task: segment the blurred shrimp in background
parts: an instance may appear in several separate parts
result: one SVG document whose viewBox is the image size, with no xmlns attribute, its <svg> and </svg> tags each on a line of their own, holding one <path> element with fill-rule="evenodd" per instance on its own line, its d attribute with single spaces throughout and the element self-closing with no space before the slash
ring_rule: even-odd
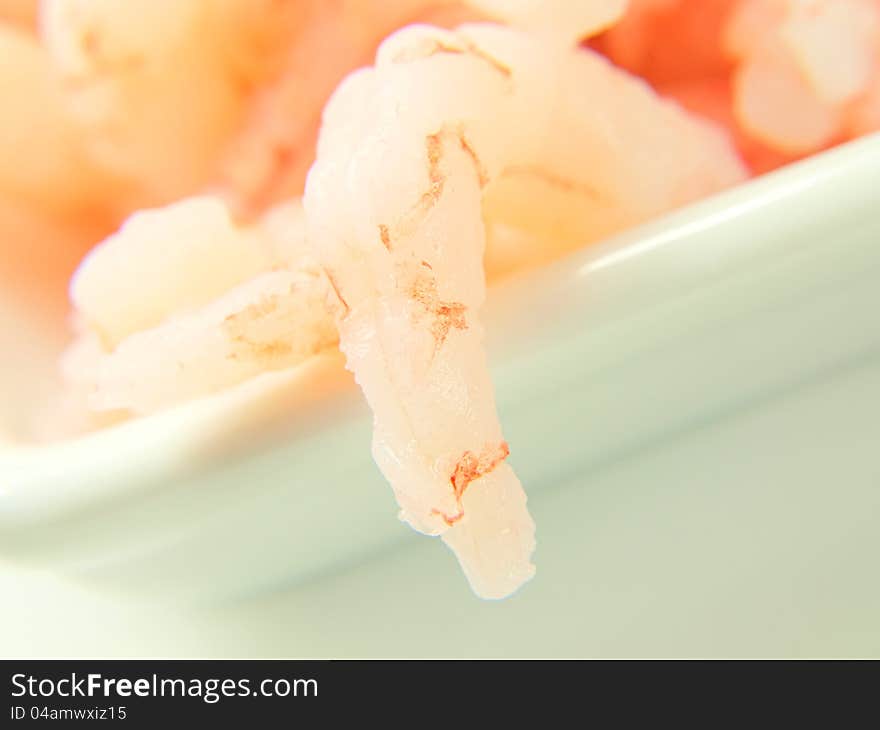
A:
<svg viewBox="0 0 880 730">
<path fill-rule="evenodd" d="M 880 70 L 880 4 L 875 0 L 632 0 L 626 18 L 592 43 L 617 63 L 640 76 L 694 112 L 720 122 L 728 128 L 754 173 L 761 173 L 846 140 L 880 129 L 877 105 Z"/>
</svg>

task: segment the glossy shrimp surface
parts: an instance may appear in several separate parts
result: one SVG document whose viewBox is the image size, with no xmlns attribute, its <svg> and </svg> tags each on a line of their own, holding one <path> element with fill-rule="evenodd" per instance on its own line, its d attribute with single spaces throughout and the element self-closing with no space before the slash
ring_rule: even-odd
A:
<svg viewBox="0 0 880 730">
<path fill-rule="evenodd" d="M 497 26 L 482 25 L 449 32 L 423 26 L 403 30 L 381 45 L 374 68 L 355 73 L 344 82 L 326 109 L 316 162 L 309 175 L 304 201 L 309 222 L 309 238 L 337 294 L 340 345 L 374 412 L 373 455 L 395 491 L 403 519 L 422 532 L 441 536 L 456 553 L 475 592 L 486 598 L 503 598 L 533 575 L 534 527 L 520 483 L 507 461 L 509 450 L 498 421 L 478 313 L 485 297 L 486 225 L 514 214 L 516 196 L 527 184 L 536 201 L 544 195 L 573 227 L 588 226 L 593 215 L 617 221 L 640 211 L 654 210 L 740 180 L 744 172 L 722 136 L 655 98 L 649 90 L 587 52 Z M 655 116 L 653 128 L 641 134 L 652 143 L 650 156 L 638 146 L 638 112 L 647 110 Z M 506 177 L 514 179 L 490 212 L 482 204 Z M 635 140 L 614 126 L 631 126 Z M 671 165 L 656 156 L 666 147 Z M 609 106 L 611 90 L 624 94 Z M 521 226 L 552 225 L 539 219 Z M 581 95 L 565 93 L 580 83 Z"/>
<path fill-rule="evenodd" d="M 227 388 L 263 372 L 291 368 L 320 351 L 335 345 L 337 334 L 327 303 L 327 280 L 306 249 L 302 209 L 296 202 L 275 208 L 254 225 L 234 225 L 222 201 L 204 196 L 133 216 L 120 231 L 97 247 L 79 268 L 71 289 L 82 334 L 65 359 L 65 375 L 93 411 L 126 411 L 137 414 L 149 413 Z"/>
<path fill-rule="evenodd" d="M 646 79 L 664 94 L 681 101 L 691 112 L 716 120 L 728 128 L 753 173 L 761 173 L 852 138 L 880 129 L 877 102 L 880 79 L 880 0 L 631 0 L 625 17 L 592 44 L 618 64 Z"/>
<path fill-rule="evenodd" d="M 756 137 L 781 150 L 797 154 L 813 152 L 841 139 L 869 130 L 858 128 L 873 85 L 880 76 L 880 4 L 875 0 L 744 0 L 732 17 L 726 33 L 728 51 L 740 61 L 734 79 L 736 111 L 741 124 Z"/>
</svg>

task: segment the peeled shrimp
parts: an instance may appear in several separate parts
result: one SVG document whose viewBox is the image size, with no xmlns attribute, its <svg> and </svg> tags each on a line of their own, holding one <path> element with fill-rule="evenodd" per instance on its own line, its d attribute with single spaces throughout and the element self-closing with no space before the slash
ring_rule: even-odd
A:
<svg viewBox="0 0 880 730">
<path fill-rule="evenodd" d="M 316 163 L 309 174 L 304 201 L 309 223 L 309 238 L 337 294 L 340 345 L 374 412 L 373 456 L 395 491 L 403 520 L 424 533 L 440 536 L 455 552 L 475 592 L 486 598 L 502 598 L 533 576 L 534 527 L 520 483 L 506 459 L 510 450 L 501 432 L 483 346 L 479 310 L 485 296 L 483 261 L 487 224 L 507 218 L 512 225 L 555 232 L 591 229 L 594 215 L 603 229 L 660 210 L 742 179 L 744 171 L 721 133 L 656 98 L 644 85 L 615 70 L 597 56 L 497 26 L 466 26 L 453 33 L 421 25 L 404 29 L 382 43 L 374 67 L 356 72 L 343 83 L 325 110 Z M 510 184 L 493 207 L 486 205 L 505 180 Z M 538 212 L 547 200 L 554 205 L 552 221 Z M 574 233 L 559 245 L 570 246 Z"/>
<path fill-rule="evenodd" d="M 336 331 L 327 306 L 327 281 L 305 247 L 303 213 L 297 204 L 282 205 L 253 226 L 236 227 L 220 200 L 197 198 L 133 216 L 119 232 L 95 249 L 77 273 L 72 289 L 82 333 L 66 358 L 65 374 L 73 389 L 88 393 L 87 404 L 95 411 L 121 410 L 143 414 L 224 389 L 265 371 L 289 368 L 336 342 Z"/>
<path fill-rule="evenodd" d="M 55 86 L 48 58 L 36 39 L 22 29 L 0 22 L 0 96 L 4 99 L 3 112 L 0 116 L 0 195 L 43 208 L 47 213 L 70 215 L 99 209 L 101 202 L 111 189 L 106 176 L 101 176 L 89 163 L 73 125 L 65 115 L 61 97 Z M 27 150 L 27 159 L 22 159 L 22 150 Z"/>
<path fill-rule="evenodd" d="M 327 314 L 324 282 L 319 272 L 308 273 L 279 270 L 265 273 L 237 287 L 198 311 L 174 317 L 161 325 L 129 336 L 113 351 L 100 359 L 89 404 L 93 410 L 126 410 L 140 414 L 150 413 L 180 402 L 219 391 L 265 372 L 293 367 L 313 355 L 335 344 L 337 336 L 332 318 Z"/>
<path fill-rule="evenodd" d="M 0 122 L 0 287 L 16 290 L 41 309 L 53 309 L 62 301 L 66 281 L 88 247 L 114 227 L 111 181 L 90 164 L 73 125 L 65 116 L 61 97 L 54 85 L 49 60 L 35 37 L 24 28 L 0 21 L 0 96 L 3 100 Z"/>
<path fill-rule="evenodd" d="M 178 310 L 205 304 L 234 285 L 241 283 L 272 266 L 270 256 L 247 232 L 237 229 L 222 201 L 207 196 L 185 200 L 159 209 L 134 213 L 118 231 L 100 244 L 85 258 L 71 282 L 71 297 L 77 310 L 91 329 L 95 331 L 110 348 L 134 332 L 154 326 Z"/>
<path fill-rule="evenodd" d="M 729 22 L 725 38 L 728 51 L 740 61 L 734 79 L 737 115 L 741 123 L 752 135 L 785 152 L 803 154 L 821 149 L 847 134 L 847 114 L 859 115 L 861 98 L 868 94 L 873 80 L 880 71 L 880 4 L 875 0 L 744 0 Z"/>
<path fill-rule="evenodd" d="M 683 102 L 691 111 L 723 123 L 732 132 L 738 148 L 754 173 L 760 173 L 877 128 L 874 90 L 880 76 L 880 0 L 631 0 L 625 18 L 590 43 L 618 64 L 648 80 L 659 92 Z"/>
<path fill-rule="evenodd" d="M 192 192 L 208 182 L 218 155 L 240 123 L 252 88 L 274 71 L 289 30 L 300 14 L 300 3 L 279 3 L 268 0 L 119 0 L 46 0 L 41 7 L 41 33 L 66 94 L 68 111 L 76 119 L 91 157 L 104 169 L 132 186 L 132 205 L 155 205 Z"/>
<path fill-rule="evenodd" d="M 732 63 L 725 55 L 720 39 L 727 19 L 739 0 L 630 0 L 625 16 L 592 44 L 624 68 L 641 76 L 656 86 L 721 76 L 729 73 Z"/>
<path fill-rule="evenodd" d="M 306 173 L 313 160 L 322 107 L 337 84 L 349 71 L 367 62 L 382 38 L 394 29 L 428 15 L 436 15 L 444 8 L 457 9 L 460 5 L 452 0 L 400 0 L 378 3 L 368 0 L 349 0 L 345 3 L 328 3 L 323 0 L 296 2 L 299 10 L 295 25 L 290 28 L 277 73 L 255 90 L 242 124 L 221 155 L 213 185 L 224 194 L 235 210 L 250 216 L 274 202 L 302 193 Z"/>
</svg>

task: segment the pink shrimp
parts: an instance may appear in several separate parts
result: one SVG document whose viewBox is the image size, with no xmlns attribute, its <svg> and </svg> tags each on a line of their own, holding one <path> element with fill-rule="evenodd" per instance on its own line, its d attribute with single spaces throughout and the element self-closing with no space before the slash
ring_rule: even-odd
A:
<svg viewBox="0 0 880 730">
<path fill-rule="evenodd" d="M 486 598 L 505 597 L 533 575 L 534 527 L 519 480 L 506 460 L 509 450 L 498 421 L 478 313 L 485 297 L 483 261 L 487 227 L 506 219 L 528 231 L 574 233 L 595 225 L 608 230 L 742 179 L 745 172 L 724 137 L 592 54 L 500 26 L 464 26 L 454 33 L 424 26 L 410 27 L 387 39 L 378 52 L 375 67 L 354 73 L 342 85 L 326 108 L 316 162 L 308 177 L 305 198 L 309 238 L 337 291 L 340 345 L 374 412 L 373 456 L 395 491 L 403 520 L 424 533 L 440 536 L 455 552 L 475 592 Z M 554 208 L 553 221 L 533 213 L 547 202 Z M 572 246 L 565 235 L 555 245 Z"/>
</svg>

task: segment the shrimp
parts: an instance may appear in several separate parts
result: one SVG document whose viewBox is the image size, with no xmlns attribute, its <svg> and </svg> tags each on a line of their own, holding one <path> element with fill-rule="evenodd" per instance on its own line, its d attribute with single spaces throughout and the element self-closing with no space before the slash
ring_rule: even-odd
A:
<svg viewBox="0 0 880 730">
<path fill-rule="evenodd" d="M 265 273 L 242 284 L 197 311 L 176 316 L 156 327 L 132 334 L 110 353 L 101 357 L 96 370 L 92 369 L 95 379 L 88 406 L 97 411 L 126 410 L 136 414 L 147 414 L 184 401 L 221 391 L 265 372 L 291 368 L 336 343 L 336 330 L 326 307 L 326 292 L 320 272 L 278 270 Z"/>
<path fill-rule="evenodd" d="M 739 0 L 631 0 L 623 19 L 591 42 L 591 46 L 605 53 L 622 67 L 641 76 L 656 86 L 721 76 L 728 74 L 733 63 L 726 56 L 720 40 L 728 16 Z"/>
<path fill-rule="evenodd" d="M 49 60 L 35 38 L 20 28 L 0 23 L 0 94 L 4 98 L 3 113 L 0 117 L 0 195 L 43 209 L 48 213 L 69 216 L 88 213 L 94 216 L 102 207 L 102 202 L 110 190 L 110 180 L 91 166 L 77 136 L 76 129 L 65 116 L 61 96 L 55 87 Z M 21 159 L 23 150 L 28 151 L 26 160 Z"/>
<path fill-rule="evenodd" d="M 325 109 L 316 162 L 309 173 L 304 200 L 310 241 L 335 290 L 341 348 L 374 413 L 373 455 L 397 496 L 402 519 L 424 534 L 440 535 L 456 554 L 475 593 L 486 598 L 504 598 L 533 575 L 534 526 L 521 484 L 507 461 L 509 447 L 500 429 L 478 313 L 485 297 L 484 253 L 487 227 L 503 219 L 548 234 L 571 232 L 568 247 L 581 229 L 612 227 L 743 179 L 744 170 L 723 135 L 709 125 L 694 120 L 594 54 L 497 26 L 462 26 L 456 33 L 418 25 L 393 34 L 379 49 L 374 67 L 356 72 L 344 81 Z M 538 211 L 548 200 L 553 206 L 552 221 Z"/>
<path fill-rule="evenodd" d="M 35 37 L 23 28 L 0 22 L 0 95 L 4 100 L 0 123 L 0 287 L 17 290 L 17 295 L 36 303 L 41 310 L 54 309 L 63 302 L 65 284 L 80 258 L 94 241 L 111 231 L 116 224 L 111 180 L 90 164 L 76 133 L 75 126 L 65 117 L 61 97 L 54 85 L 49 60 Z"/>
<path fill-rule="evenodd" d="M 315 1 L 298 3 L 302 14 L 291 31 L 276 74 L 257 89 L 249 103 L 244 121 L 221 155 L 212 185 L 225 196 L 234 210 L 247 217 L 280 200 L 301 195 L 306 173 L 313 160 L 322 107 L 337 84 L 349 71 L 367 62 L 384 36 L 407 23 L 443 9 L 461 9 L 454 0 L 401 0 L 379 3 L 368 0 L 351 0 L 343 4 Z"/>
<path fill-rule="evenodd" d="M 880 3 L 873 0 L 745 0 L 728 23 L 725 40 L 728 50 L 739 62 L 734 78 L 735 105 L 740 124 L 755 137 L 782 151 L 794 154 L 806 154 L 830 145 L 847 135 L 846 121 L 849 114 L 859 115 L 859 100 L 869 92 L 872 81 L 880 71 Z"/>
<path fill-rule="evenodd" d="M 216 159 L 240 124 L 252 89 L 275 71 L 290 31 L 302 14 L 300 2 L 278 3 L 271 0 L 137 0 L 46 0 L 41 6 L 41 34 L 65 94 L 67 110 L 78 125 L 93 161 L 132 187 L 129 208 L 161 204 L 201 188 L 210 179 Z"/>
<path fill-rule="evenodd" d="M 680 101 L 693 111 L 727 125 L 753 172 L 760 173 L 875 129 L 872 90 L 880 77 L 880 2 L 876 0 L 632 0 L 625 18 L 590 43 L 620 65 L 644 77 L 662 93 Z"/>
<path fill-rule="evenodd" d="M 204 197 L 187 200 L 161 209 L 135 214 L 117 233 L 97 247 L 83 263 L 73 281 L 72 292 L 82 332 L 65 359 L 63 369 L 71 391 L 86 392 L 88 406 L 95 411 L 123 411 L 146 414 L 235 385 L 265 371 L 289 368 L 336 343 L 337 333 L 327 305 L 328 289 L 324 274 L 311 257 L 305 244 L 303 212 L 296 202 L 275 208 L 256 224 L 236 227 L 221 200 Z"/>
<path fill-rule="evenodd" d="M 271 256 L 245 231 L 238 231 L 222 201 L 205 196 L 183 200 L 160 209 L 141 211 L 131 216 L 118 231 L 94 248 L 81 264 L 71 282 L 71 297 L 74 305 L 89 327 L 99 335 L 109 349 L 114 347 L 123 339 L 134 332 L 154 326 L 176 311 L 205 304 L 226 290 L 270 268 Z"/>
</svg>

